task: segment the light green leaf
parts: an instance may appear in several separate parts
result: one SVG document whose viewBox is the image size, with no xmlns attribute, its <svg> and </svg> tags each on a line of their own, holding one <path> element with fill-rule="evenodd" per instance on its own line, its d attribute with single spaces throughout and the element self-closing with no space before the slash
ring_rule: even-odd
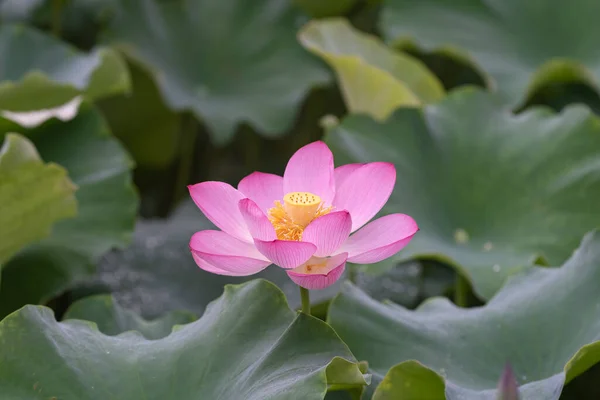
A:
<svg viewBox="0 0 600 400">
<path fill-rule="evenodd" d="M 416 361 L 409 360 L 392 367 L 377 387 L 373 396 L 374 400 L 416 399 L 425 400 L 446 400 L 444 393 L 445 389 L 445 384 L 443 378 L 435 372 Z"/>
<path fill-rule="evenodd" d="M 494 400 L 499 377 L 509 361 L 520 386 L 519 390 L 523 400 L 558 400 L 563 385 L 600 361 L 600 293 L 597 288 L 600 277 L 600 232 L 592 232 L 585 237 L 580 247 L 561 268 L 534 268 L 510 279 L 488 304 L 480 308 L 462 309 L 442 298 L 433 298 L 413 312 L 397 305 L 378 303 L 350 284 L 346 285 L 341 294 L 332 302 L 328 321 L 359 359 L 366 360 L 377 378 L 385 377 L 376 391 L 374 400 L 411 398 L 432 399 L 465 400 Z M 428 390 L 428 396 L 410 397 L 416 387 Z"/>
<path fill-rule="evenodd" d="M 418 60 L 406 54 L 395 52 L 384 45 L 376 37 L 361 32 L 351 26 L 344 18 L 332 18 L 327 20 L 311 21 L 299 32 L 299 40 L 306 48 L 324 59 L 336 72 L 349 111 L 353 113 L 366 113 L 379 120 L 387 118 L 392 111 L 401 106 L 416 106 L 436 101 L 443 97 L 445 91 L 438 79 Z"/>
<path fill-rule="evenodd" d="M 18 134 L 7 134 L 0 152 L 0 215 L 0 267 L 18 251 L 26 245 L 50 235 L 52 225 L 62 219 L 75 216 L 77 212 L 77 204 L 74 194 L 76 188 L 68 177 L 65 169 L 53 163 L 44 164 L 35 147 L 29 140 Z"/>
<path fill-rule="evenodd" d="M 203 215 L 190 198 L 180 205 L 167 220 L 140 220 L 136 227 L 133 244 L 125 250 L 108 254 L 99 264 L 97 279 L 82 286 L 79 291 L 79 296 L 94 292 L 110 292 L 121 305 L 136 312 L 146 318 L 153 319 L 171 311 L 184 310 L 201 315 L 207 304 L 219 296 L 226 284 L 243 282 L 258 277 L 270 280 L 278 285 L 286 295 L 292 307 L 300 308 L 300 299 L 298 286 L 292 282 L 282 268 L 273 265 L 256 275 L 245 277 L 234 277 L 212 274 L 199 268 L 194 261 L 189 250 L 189 240 L 196 231 L 215 228 Z M 340 283 L 323 290 L 312 292 L 311 297 L 313 305 L 330 300 L 339 290 Z"/>
<path fill-rule="evenodd" d="M 125 63 L 115 51 L 99 48 L 88 54 L 82 52 L 54 38 L 27 26 L 7 24 L 0 26 L 0 50 L 7 61 L 5 67 L 0 70 L 0 109 L 15 111 L 26 111 L 52 108 L 64 104 L 78 95 L 93 99 L 129 90 L 129 77 Z"/>
<path fill-rule="evenodd" d="M 98 329 L 103 333 L 107 335 L 117 335 L 127 331 L 136 331 L 142 334 L 146 339 L 159 339 L 168 336 L 171 332 L 173 326 L 185 324 L 195 321 L 197 318 L 193 313 L 178 311 L 173 311 L 161 316 L 162 317 L 149 321 L 144 319 L 134 312 L 121 307 L 110 295 L 98 295 L 86 297 L 72 304 L 64 315 L 63 319 L 76 319 L 92 321 L 98 325 Z"/>
<path fill-rule="evenodd" d="M 216 2 L 159 2 L 155 0 L 124 0 L 106 35 L 106 42 L 117 47 L 152 70 L 167 104 L 174 110 L 189 110 L 209 126 L 214 142 L 226 143 L 234 136 L 236 125 L 246 121 L 269 137 L 279 135 L 289 128 L 295 115 L 298 104 L 312 86 L 325 83 L 329 74 L 297 42 L 295 35 L 301 16 L 288 2 L 277 0 L 258 0 L 250 2 L 239 0 L 227 0 Z"/>
<path fill-rule="evenodd" d="M 159 399 L 195 400 L 200 398 L 213 399 L 275 400 L 294 399 L 312 400 L 323 399 L 328 385 L 361 386 L 368 383 L 369 376 L 362 375 L 358 364 L 346 346 L 326 323 L 313 317 L 294 313 L 288 307 L 283 293 L 272 284 L 260 279 L 243 285 L 227 287 L 223 296 L 210 305 L 200 320 L 180 327 L 163 339 L 148 341 L 137 334 L 129 333 L 114 337 L 102 335 L 94 325 L 80 321 L 56 322 L 50 310 L 43 307 L 27 306 L 0 322 L 0 336 L 4 342 L 0 349 L 0 387 L 8 398 L 38 397 L 62 399 L 102 399 L 111 398 L 116 400 Z"/>
<path fill-rule="evenodd" d="M 0 291 L 0 315 L 4 315 L 27 303 L 44 302 L 65 290 L 75 282 L 93 273 L 95 269 L 94 263 L 111 248 L 123 246 L 130 241 L 137 209 L 137 197 L 131 182 L 132 162 L 119 143 L 112 137 L 101 114 L 85 103 L 76 118 L 68 122 L 51 120 L 36 128 L 28 130 L 6 120 L 0 119 L 0 138 L 4 133 L 17 131 L 27 136 L 36 146 L 44 160 L 58 164 L 67 169 L 69 176 L 78 187 L 76 194 L 78 205 L 78 217 L 61 221 L 53 226 L 52 235 L 18 254 L 4 267 Z"/>
<path fill-rule="evenodd" d="M 600 91 L 600 54 L 595 39 L 600 33 L 597 17 L 600 13 L 600 3 L 588 0 L 577 0 L 570 2 L 568 8 L 561 0 L 535 1 L 509 0 L 433 0 L 425 1 L 403 0 L 390 0 L 385 3 L 382 13 L 382 31 L 387 39 L 402 46 L 414 41 L 418 45 L 429 51 L 437 50 L 461 59 L 470 61 L 487 74 L 487 78 L 490 88 L 498 92 L 502 99 L 513 106 L 521 105 L 540 86 L 558 82 L 583 81 Z"/>
<path fill-rule="evenodd" d="M 420 228 L 409 246 L 397 255 L 397 260 L 415 257 L 434 258 L 452 264 L 473 283 L 474 291 L 481 297 L 490 299 L 510 274 L 529 267 L 539 259 L 556 266 L 568 258 L 583 235 L 600 224 L 600 203 L 589 199 L 600 199 L 600 122 L 588 109 L 577 106 L 556 115 L 545 109 L 535 109 L 516 116 L 499 106 L 499 99 L 489 94 L 474 90 L 456 91 L 439 104 L 428 106 L 422 111 L 406 109 L 399 110 L 384 123 L 378 123 L 365 116 L 350 116 L 329 133 L 328 140 L 338 163 L 384 161 L 394 163 L 397 171 L 396 187 L 382 213 L 405 213 L 414 217 Z"/>
</svg>

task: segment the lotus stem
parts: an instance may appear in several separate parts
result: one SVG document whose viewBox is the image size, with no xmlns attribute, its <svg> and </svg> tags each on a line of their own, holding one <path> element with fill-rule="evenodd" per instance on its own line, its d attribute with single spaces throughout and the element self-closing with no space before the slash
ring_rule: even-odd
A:
<svg viewBox="0 0 600 400">
<path fill-rule="evenodd" d="M 459 273 L 457 273 L 455 285 L 454 300 L 455 304 L 460 307 L 468 307 L 468 299 L 469 283 L 465 277 Z"/>
<path fill-rule="evenodd" d="M 305 288 L 301 287 L 300 286 L 300 291 L 302 307 L 302 312 L 308 315 L 311 315 L 310 308 L 310 301 L 309 290 Z"/>
<path fill-rule="evenodd" d="M 58 38 L 60 38 L 62 31 L 62 10 L 65 0 L 53 0 L 51 4 L 52 4 L 52 13 L 51 28 L 52 34 Z"/>
</svg>

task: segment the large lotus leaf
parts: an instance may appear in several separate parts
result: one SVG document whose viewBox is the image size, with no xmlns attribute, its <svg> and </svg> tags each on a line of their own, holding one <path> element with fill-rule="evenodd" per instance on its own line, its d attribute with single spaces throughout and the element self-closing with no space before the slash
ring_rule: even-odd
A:
<svg viewBox="0 0 600 400">
<path fill-rule="evenodd" d="M 382 213 L 402 212 L 411 215 L 420 226 L 420 230 L 406 249 L 399 253 L 399 258 L 426 257 L 441 259 L 452 264 L 470 279 L 478 296 L 489 298 L 498 290 L 509 274 L 531 266 L 538 258 L 556 266 L 567 259 L 584 234 L 600 224 L 600 192 L 600 121 L 587 109 L 579 106 L 569 108 L 558 116 L 546 109 L 535 109 L 516 116 L 499 106 L 497 98 L 485 92 L 474 90 L 456 91 L 440 103 L 426 107 L 423 111 L 400 109 L 383 124 L 364 116 L 350 116 L 329 133 L 328 141 L 339 163 L 381 161 L 393 162 L 397 170 L 396 188 Z"/>
<path fill-rule="evenodd" d="M 101 334 L 95 325 L 81 321 L 56 322 L 50 309 L 39 306 L 27 306 L 4 319 L 0 324 L 0 385 L 3 395 L 9 398 L 105 399 L 109 397 L 116 400 L 147 399 L 213 399 L 242 400 L 323 399 L 328 386 L 339 388 L 365 385 L 369 377 L 362 374 L 354 358 L 346 346 L 326 323 L 313 317 L 291 311 L 282 292 L 269 282 L 256 280 L 243 285 L 227 287 L 223 296 L 209 306 L 200 320 L 180 327 L 163 339 L 150 341 L 133 332 L 114 337 Z"/>
<path fill-rule="evenodd" d="M 412 41 L 428 50 L 439 50 L 463 59 L 470 59 L 487 74 L 490 86 L 512 105 L 521 104 L 536 88 L 553 82 L 584 81 L 600 90 L 600 51 L 595 40 L 600 34 L 597 17 L 600 13 L 600 3 L 593 0 L 575 0 L 567 6 L 560 0 L 534 1 L 510 0 L 431 0 L 425 1 L 403 0 L 391 0 L 386 2 L 382 14 L 382 31 L 389 40 L 402 44 Z"/>
<path fill-rule="evenodd" d="M 406 54 L 396 52 L 382 44 L 376 37 L 361 32 L 351 26 L 346 19 L 332 18 L 327 20 L 311 21 L 299 32 L 299 40 L 308 49 L 321 57 L 335 69 L 349 111 L 353 113 L 365 113 L 381 120 L 387 118 L 392 111 L 401 106 L 417 106 L 438 100 L 444 95 L 443 87 L 437 78 L 418 60 Z"/>
<path fill-rule="evenodd" d="M 444 399 L 444 391 L 447 400 L 495 400 L 497 383 L 506 363 L 510 363 L 518 381 L 523 400 L 557 400 L 563 385 L 600 361 L 600 292 L 597 285 L 600 280 L 600 233 L 593 232 L 585 236 L 581 246 L 561 268 L 535 268 L 514 277 L 483 307 L 466 309 L 455 306 L 446 299 L 433 297 L 414 312 L 392 303 L 382 304 L 370 298 L 359 289 L 349 284 L 345 286 L 340 296 L 333 300 L 329 315 L 329 322 L 359 359 L 368 361 L 370 368 L 379 379 L 386 375 L 375 394 L 375 399 Z M 418 386 L 421 396 L 409 397 Z"/>
<path fill-rule="evenodd" d="M 116 300 L 125 307 L 147 318 L 154 319 L 170 311 L 185 310 L 201 315 L 208 303 L 218 297 L 226 284 L 244 282 L 257 276 L 237 277 L 215 275 L 200 269 L 193 260 L 189 251 L 189 240 L 195 232 L 206 229 L 215 229 L 190 199 L 181 204 L 167 220 L 140 220 L 136 227 L 133 244 L 126 249 L 108 254 L 99 265 L 96 280 L 83 286 L 78 292 L 85 294 L 92 292 L 111 292 Z M 293 308 L 301 306 L 298 286 L 291 281 L 283 269 L 275 266 L 271 266 L 257 275 L 277 284 L 284 292 Z M 339 284 L 326 289 L 310 292 L 313 305 L 330 300 L 339 290 Z"/>
<path fill-rule="evenodd" d="M 129 90 L 129 77 L 125 63 L 114 50 L 98 48 L 87 55 L 53 37 L 26 26 L 9 24 L 0 26 L 0 50 L 5 60 L 0 71 L 0 109 L 16 111 L 25 111 L 56 107 L 65 103 L 78 95 L 93 99 Z"/>
<path fill-rule="evenodd" d="M 246 121 L 269 136 L 283 133 L 291 124 L 301 100 L 312 86 L 326 82 L 329 74 L 296 41 L 296 29 L 302 17 L 286 0 L 269 0 L 180 1 L 160 2 L 156 0 L 126 0 L 121 2 L 119 11 L 106 33 L 106 40 L 149 67 L 153 71 L 167 103 L 175 110 L 190 110 L 210 127 L 215 142 L 222 143 L 230 140 L 238 123 Z"/>
<path fill-rule="evenodd" d="M 140 332 L 146 339 L 159 339 L 168 336 L 175 325 L 187 324 L 197 319 L 195 315 L 189 312 L 177 311 L 173 311 L 153 320 L 145 320 L 133 311 L 123 308 L 109 295 L 98 295 L 86 297 L 72 304 L 64 315 L 63 319 L 77 319 L 91 321 L 97 324 L 99 330 L 103 333 L 109 335 L 117 335 L 130 330 Z"/>
<path fill-rule="evenodd" d="M 68 177 L 65 169 L 53 163 L 44 164 L 35 147 L 29 140 L 19 134 L 7 134 L 0 153 L 0 216 L 0 267 L 13 255 L 23 247 L 30 243 L 48 236 L 54 223 L 64 218 L 72 217 L 76 214 L 77 206 L 74 194 L 76 188 Z"/>
<path fill-rule="evenodd" d="M 93 264 L 105 253 L 112 248 L 122 246 L 130 241 L 137 208 L 137 197 L 131 181 L 132 162 L 120 144 L 112 137 L 100 113 L 85 103 L 76 118 L 68 122 L 52 120 L 34 129 L 25 129 L 9 121 L 0 119 L 0 137 L 6 132 L 19 132 L 27 136 L 35 145 L 44 160 L 58 164 L 67 169 L 69 176 L 78 187 L 76 198 L 78 202 L 78 217 L 61 221 L 54 225 L 52 234 L 38 243 L 23 250 L 10 260 L 3 269 L 3 277 L 0 289 L 0 315 L 4 315 L 27 303 L 44 302 L 67 288 L 75 281 L 89 275 L 95 268 Z"/>
</svg>

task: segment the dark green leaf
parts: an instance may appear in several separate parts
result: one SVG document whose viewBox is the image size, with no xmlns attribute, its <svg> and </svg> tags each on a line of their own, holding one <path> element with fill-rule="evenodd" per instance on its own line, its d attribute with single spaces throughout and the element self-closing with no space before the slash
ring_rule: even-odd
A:
<svg viewBox="0 0 600 400">
<path fill-rule="evenodd" d="M 268 136 L 280 134 L 290 127 L 298 105 L 309 89 L 328 80 L 328 74 L 296 41 L 296 28 L 301 22 L 302 16 L 285 0 L 256 0 L 251 2 L 234 0 L 192 2 L 145 0 L 123 0 L 115 18 L 106 33 L 106 42 L 118 47 L 129 56 L 145 64 L 154 73 L 160 89 L 168 105 L 174 110 L 189 110 L 209 126 L 215 142 L 224 143 L 231 139 L 239 122 L 247 122 Z"/>
<path fill-rule="evenodd" d="M 201 398 L 214 400 L 323 399 L 328 385 L 360 387 L 368 382 L 349 350 L 330 327 L 319 319 L 290 311 L 282 292 L 266 281 L 256 280 L 243 285 L 227 287 L 223 296 L 209 306 L 202 319 L 181 327 L 163 339 L 148 341 L 138 334 L 129 333 L 114 337 L 102 335 L 94 325 L 81 321 L 56 322 L 50 309 L 39 306 L 27 306 L 4 319 L 0 324 L 0 387 L 5 398 L 103 399 L 111 398 L 116 400 L 159 399 L 195 400 Z"/>
</svg>

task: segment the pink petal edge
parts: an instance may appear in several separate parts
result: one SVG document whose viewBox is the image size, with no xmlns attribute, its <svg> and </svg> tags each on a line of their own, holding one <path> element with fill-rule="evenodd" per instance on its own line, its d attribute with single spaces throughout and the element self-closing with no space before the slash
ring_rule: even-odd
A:
<svg viewBox="0 0 600 400">
<path fill-rule="evenodd" d="M 304 242 L 280 240 L 266 241 L 255 239 L 254 242 L 257 249 L 261 253 L 273 263 L 283 268 L 288 269 L 295 268 L 309 260 L 316 250 L 316 246 L 312 243 Z"/>
<path fill-rule="evenodd" d="M 284 195 L 291 192 L 309 192 L 319 196 L 326 205 L 331 205 L 335 195 L 334 171 L 333 156 L 330 150 L 324 142 L 320 141 L 316 141 L 301 148 L 290 158 L 286 167 L 283 178 L 283 191 Z"/>
<path fill-rule="evenodd" d="M 222 231 L 208 230 L 197 232 L 191 237 L 189 246 L 195 260 L 199 267 L 213 273 L 238 276 L 251 275 L 260 271 L 270 265 L 269 261 L 257 251 L 253 244 L 242 241 Z"/>
<path fill-rule="evenodd" d="M 350 237 L 341 247 L 339 251 L 348 252 L 348 262 L 363 264 L 369 264 L 381 261 L 395 254 L 407 245 L 419 229 L 413 218 L 404 214 L 391 214 L 372 221 Z"/>
<path fill-rule="evenodd" d="M 283 178 L 280 176 L 272 174 L 259 172 L 254 172 L 240 180 L 238 186 L 238 190 L 246 196 L 254 201 L 261 209 L 266 214 L 270 208 L 273 207 L 276 200 L 282 200 L 284 195 L 283 190 Z"/>
<path fill-rule="evenodd" d="M 251 242 L 252 238 L 246 226 L 246 224 L 239 210 L 238 205 L 239 201 L 244 198 L 243 194 L 228 184 L 222 182 L 208 181 L 188 186 L 190 195 L 195 203 L 207 218 L 215 225 L 223 231 L 237 238 L 247 242 Z"/>
<path fill-rule="evenodd" d="M 191 250 L 194 259 L 199 267 L 209 272 L 222 275 L 237 276 L 246 276 L 255 274 L 261 271 L 270 265 L 270 261 L 261 260 L 240 256 L 232 256 L 220 255 L 198 252 Z"/>
<path fill-rule="evenodd" d="M 276 239 L 276 233 L 274 228 L 268 218 L 256 203 L 250 199 L 246 198 L 239 201 L 239 209 L 246 223 L 248 230 L 253 238 L 266 241 L 271 241 Z"/>
<path fill-rule="evenodd" d="M 302 235 L 302 241 L 316 244 L 317 250 L 313 255 L 317 257 L 326 257 L 332 255 L 349 237 L 352 225 L 352 221 L 349 212 L 343 211 L 333 212 L 320 217 L 312 221 L 305 229 Z"/>
<path fill-rule="evenodd" d="M 293 282 L 302 287 L 311 290 L 320 290 L 328 287 L 332 285 L 340 279 L 344 272 L 346 263 L 347 253 L 342 253 L 328 259 L 328 264 L 331 264 L 331 269 L 326 273 L 316 274 L 308 274 L 299 272 L 292 270 L 287 271 L 288 275 Z"/>
<path fill-rule="evenodd" d="M 200 257 L 200 256 L 191 251 L 193 259 L 200 268 L 208 272 L 215 274 L 229 276 L 246 276 L 246 274 L 242 272 L 233 272 L 220 269 L 216 267 Z"/>
</svg>

